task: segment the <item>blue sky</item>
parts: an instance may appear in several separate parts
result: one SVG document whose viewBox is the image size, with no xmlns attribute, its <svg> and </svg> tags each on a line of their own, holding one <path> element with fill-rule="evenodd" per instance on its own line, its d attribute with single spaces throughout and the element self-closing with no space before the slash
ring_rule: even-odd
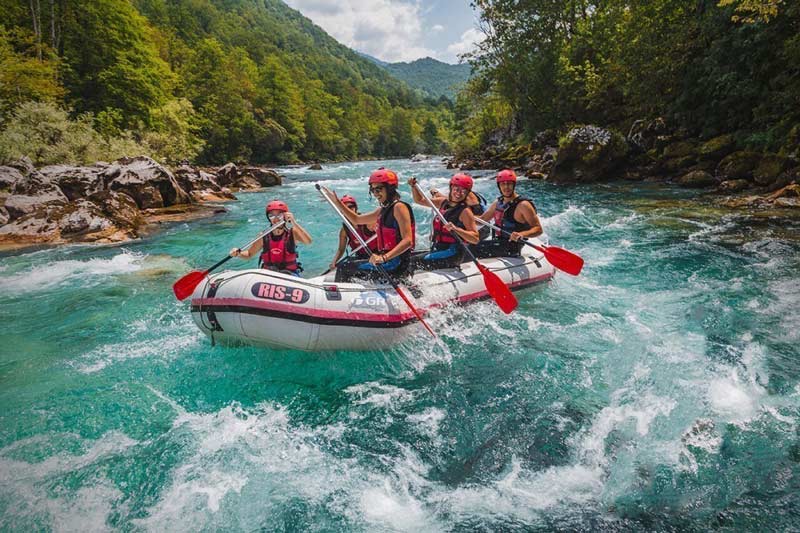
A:
<svg viewBox="0 0 800 533">
<path fill-rule="evenodd" d="M 407 61 L 429 56 L 448 63 L 456 63 L 458 54 L 469 51 L 480 36 L 475 23 L 476 17 L 468 1 L 446 0 L 436 0 L 424 2 L 415 0 L 284 0 L 290 6 L 299 11 L 343 44 L 388 62 Z"/>
</svg>

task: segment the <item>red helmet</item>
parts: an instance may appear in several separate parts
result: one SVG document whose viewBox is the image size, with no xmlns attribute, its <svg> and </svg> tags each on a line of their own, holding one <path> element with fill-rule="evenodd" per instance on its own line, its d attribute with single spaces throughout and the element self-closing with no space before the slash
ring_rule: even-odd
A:
<svg viewBox="0 0 800 533">
<path fill-rule="evenodd" d="M 514 171 L 509 169 L 505 169 L 498 172 L 496 177 L 496 181 L 498 184 L 504 182 L 517 182 L 517 177 Z"/>
<path fill-rule="evenodd" d="M 390 170 L 381 168 L 375 171 L 370 175 L 369 180 L 369 184 L 377 183 L 381 183 L 389 185 L 397 186 L 399 182 L 398 177 L 396 173 Z"/>
<path fill-rule="evenodd" d="M 468 191 L 472 189 L 473 185 L 473 178 L 468 175 L 461 173 L 456 173 L 451 179 L 449 183 L 450 186 L 458 186 L 468 190 Z"/>
<path fill-rule="evenodd" d="M 266 208 L 266 212 L 275 211 L 288 212 L 289 210 L 287 204 L 281 201 L 277 200 L 273 200 L 267 204 Z"/>
<path fill-rule="evenodd" d="M 353 204 L 357 207 L 357 203 L 354 197 L 353 197 L 349 195 L 345 195 L 341 197 L 341 199 L 342 203 L 346 205 L 349 204 Z"/>
</svg>

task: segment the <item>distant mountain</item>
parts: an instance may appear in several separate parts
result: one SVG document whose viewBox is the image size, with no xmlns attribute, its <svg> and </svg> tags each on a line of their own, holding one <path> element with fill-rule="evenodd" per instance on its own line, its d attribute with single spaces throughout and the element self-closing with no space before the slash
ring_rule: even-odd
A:
<svg viewBox="0 0 800 533">
<path fill-rule="evenodd" d="M 386 70 L 395 77 L 405 82 L 411 87 L 419 90 L 427 97 L 438 98 L 443 95 L 453 100 L 460 86 L 468 80 L 471 74 L 471 68 L 468 64 L 452 65 L 428 57 L 409 62 L 387 63 L 366 54 L 358 52 L 362 56 L 372 61 Z"/>
</svg>

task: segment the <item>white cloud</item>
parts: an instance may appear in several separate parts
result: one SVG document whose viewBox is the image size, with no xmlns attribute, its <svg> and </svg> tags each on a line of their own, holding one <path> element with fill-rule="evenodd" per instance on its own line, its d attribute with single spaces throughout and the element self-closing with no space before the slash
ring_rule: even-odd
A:
<svg viewBox="0 0 800 533">
<path fill-rule="evenodd" d="M 434 56 L 436 52 L 422 45 L 423 35 L 423 26 L 419 3 L 397 0 L 342 0 L 338 2 L 322 0 L 286 0 L 287 4 L 299 11 L 339 41 L 349 47 L 389 62 L 408 61 L 427 56 Z"/>
<path fill-rule="evenodd" d="M 485 37 L 483 33 L 474 28 L 470 28 L 462 34 L 460 40 L 449 45 L 446 50 L 446 53 L 456 57 L 462 54 L 472 51 L 477 43 L 481 42 Z"/>
<path fill-rule="evenodd" d="M 431 29 L 433 31 L 440 31 L 444 30 L 444 26 L 439 24 L 435 24 Z"/>
</svg>

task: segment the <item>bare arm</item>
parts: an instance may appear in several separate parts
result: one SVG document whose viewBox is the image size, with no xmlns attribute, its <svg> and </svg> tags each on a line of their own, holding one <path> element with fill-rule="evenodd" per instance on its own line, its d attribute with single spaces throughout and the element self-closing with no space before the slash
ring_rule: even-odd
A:
<svg viewBox="0 0 800 533">
<path fill-rule="evenodd" d="M 496 209 L 497 203 L 497 199 L 487 207 L 486 211 L 479 216 L 483 221 L 489 222 L 493 219 Z"/>
<path fill-rule="evenodd" d="M 366 225 L 370 227 L 376 223 L 380 212 L 380 208 L 365 214 L 358 214 L 346 207 L 341 201 L 335 193 L 324 187 L 321 187 L 326 195 L 335 203 L 351 224 L 356 225 Z"/>
<path fill-rule="evenodd" d="M 401 238 L 400 242 L 391 250 L 382 255 L 384 260 L 388 261 L 402 254 L 412 246 L 413 238 L 411 219 L 411 214 L 408 209 L 404 204 L 396 203 L 393 209 L 394 216 L 397 221 L 400 230 Z"/>
<path fill-rule="evenodd" d="M 344 228 L 340 228 L 339 235 L 339 239 L 338 248 L 336 253 L 330 265 L 331 269 L 337 263 L 344 253 L 347 243 L 347 239 L 346 232 Z"/>
<path fill-rule="evenodd" d="M 480 239 L 479 234 L 476 227 L 475 216 L 469 208 L 463 210 L 459 218 L 460 222 L 464 225 L 463 229 L 452 224 L 448 224 L 448 230 L 456 233 L 463 239 L 471 244 L 477 244 Z"/>
<path fill-rule="evenodd" d="M 519 204 L 514 214 L 514 218 L 519 222 L 521 222 L 531 226 L 530 229 L 520 232 L 513 232 L 520 236 L 514 239 L 512 233 L 512 240 L 516 240 L 520 237 L 525 238 L 540 236 L 543 232 L 539 218 L 533 206 L 530 202 L 526 201 Z"/>
<path fill-rule="evenodd" d="M 312 243 L 312 239 L 308 232 L 295 220 L 293 214 L 288 211 L 285 216 L 287 222 L 292 223 L 293 234 L 296 240 L 303 244 L 308 245 Z"/>
<path fill-rule="evenodd" d="M 263 239 L 260 239 L 255 242 L 246 250 L 241 250 L 237 248 L 232 249 L 229 255 L 233 257 L 249 258 L 254 256 L 260 252 L 262 248 Z"/>
</svg>

